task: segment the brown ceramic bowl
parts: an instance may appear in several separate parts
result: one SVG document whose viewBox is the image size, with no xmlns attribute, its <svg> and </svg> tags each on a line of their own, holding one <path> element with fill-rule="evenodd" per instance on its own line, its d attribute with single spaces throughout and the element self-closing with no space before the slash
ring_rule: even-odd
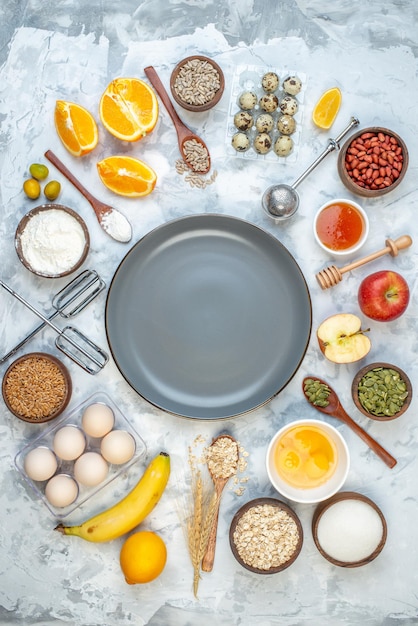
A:
<svg viewBox="0 0 418 626">
<path fill-rule="evenodd" d="M 174 69 L 171 75 L 170 82 L 170 87 L 172 95 L 177 104 L 187 110 L 195 112 L 201 112 L 209 110 L 217 104 L 221 98 L 224 90 L 225 82 L 224 75 L 218 64 L 208 57 L 199 55 L 194 55 L 186 58 L 179 62 Z M 204 79 L 204 64 L 209 64 L 217 73 L 219 77 L 219 87 L 212 92 L 206 87 Z M 187 80 L 190 80 L 193 88 L 190 98 L 186 98 L 186 94 L 183 95 L 179 84 L 187 71 Z M 196 88 L 200 86 L 203 90 L 203 99 L 202 103 L 195 103 L 194 100 L 200 94 Z M 206 96 L 206 89 L 209 90 Z"/>
<path fill-rule="evenodd" d="M 315 544 L 322 556 L 334 565 L 347 568 L 352 568 L 362 566 L 367 564 L 374 560 L 381 552 L 386 542 L 387 536 L 387 524 L 384 516 L 381 510 L 371 499 L 364 495 L 356 492 L 347 491 L 337 493 L 328 500 L 318 505 L 314 512 L 312 523 L 312 533 Z M 381 523 L 381 535 L 374 547 L 366 557 L 355 560 L 341 560 L 334 557 L 327 553 L 320 541 L 321 532 L 319 528 L 321 521 L 325 522 L 325 516 L 333 506 L 343 501 L 352 502 L 362 502 L 370 506 L 379 516 Z M 338 549 L 341 551 L 341 546 L 345 540 L 355 544 L 356 550 L 358 545 L 355 540 L 360 541 L 366 532 L 366 528 L 356 528 L 348 523 L 346 517 L 342 522 L 340 527 L 331 529 L 333 534 L 338 535 L 339 543 Z M 340 511 L 340 517 L 343 515 Z"/>
<path fill-rule="evenodd" d="M 338 171 L 341 179 L 346 188 L 353 193 L 365 197 L 379 197 L 395 189 L 402 181 L 408 168 L 409 158 L 407 147 L 402 138 L 395 132 L 383 127 L 370 127 L 359 130 L 355 133 L 345 142 L 340 151 L 338 157 Z M 357 140 L 363 135 L 370 133 L 377 136 L 380 133 L 390 138 L 394 138 L 401 149 L 402 159 L 402 168 L 399 173 L 397 178 L 393 178 L 393 183 L 383 188 L 374 188 L 369 182 L 365 188 L 357 184 L 349 174 L 347 168 L 347 159 L 355 158 L 357 155 L 350 155 L 350 151 Z M 365 146 L 367 156 L 373 158 L 373 147 L 369 147 Z M 380 167 L 380 163 L 371 165 L 370 168 Z M 386 158 L 390 167 L 388 154 L 382 155 Z M 394 159 L 391 155 L 389 159 Z M 365 167 L 365 172 L 369 169 Z"/>
<path fill-rule="evenodd" d="M 239 509 L 234 516 L 231 523 L 229 533 L 229 537 L 231 549 L 237 561 L 246 569 L 254 573 L 263 574 L 274 574 L 282 571 L 291 565 L 297 558 L 301 550 L 303 542 L 303 531 L 301 523 L 295 512 L 287 505 L 282 501 L 272 498 L 258 498 L 248 502 Z M 238 550 L 234 536 L 237 529 L 237 526 L 244 514 L 251 510 L 264 505 L 272 506 L 283 512 L 293 521 L 296 526 L 297 532 L 297 541 L 295 546 L 288 559 L 279 565 L 265 569 L 256 567 L 245 561 Z"/>
<path fill-rule="evenodd" d="M 400 368 L 392 364 L 381 362 L 376 362 L 367 365 L 360 369 L 355 376 L 352 382 L 352 386 L 351 390 L 353 400 L 358 410 L 368 417 L 378 421 L 389 421 L 400 417 L 408 408 L 412 399 L 412 385 L 410 380 L 406 373 Z M 377 370 L 376 374 L 382 369 L 391 369 L 398 373 L 406 387 L 407 395 L 400 409 L 394 413 L 390 409 L 389 403 L 387 403 L 389 414 L 384 414 L 380 411 L 376 411 L 377 414 L 373 413 L 372 410 L 364 406 L 365 398 L 361 401 L 359 394 L 362 393 L 359 389 L 360 382 L 367 373 L 375 369 Z"/>
<path fill-rule="evenodd" d="M 72 209 L 60 204 L 51 203 L 38 206 L 29 211 L 20 221 L 17 227 L 15 237 L 15 248 L 18 256 L 23 265 L 29 270 L 35 274 L 47 278 L 56 278 L 68 275 L 80 268 L 86 258 L 89 251 L 90 243 L 89 231 L 83 219 Z M 55 210 L 64 212 L 73 218 L 81 228 L 84 236 L 84 246 L 78 258 L 70 265 L 61 271 L 56 273 L 49 273 L 33 267 L 25 256 L 22 244 L 22 235 L 30 220 L 34 217 L 40 214 L 51 210 Z"/>
<path fill-rule="evenodd" d="M 72 392 L 72 382 L 69 372 L 62 362 L 54 356 L 46 353 L 38 352 L 33 352 L 20 357 L 9 366 L 4 375 L 2 383 L 2 391 L 4 402 L 12 414 L 24 421 L 34 424 L 49 422 L 59 416 L 66 408 L 70 400 Z"/>
</svg>

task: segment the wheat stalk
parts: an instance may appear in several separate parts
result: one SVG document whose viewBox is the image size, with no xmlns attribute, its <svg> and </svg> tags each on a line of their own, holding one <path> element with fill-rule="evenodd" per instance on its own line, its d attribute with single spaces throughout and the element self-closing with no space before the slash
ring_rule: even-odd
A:
<svg viewBox="0 0 418 626">
<path fill-rule="evenodd" d="M 209 489 L 205 489 L 200 470 L 196 469 L 195 464 L 191 463 L 192 477 L 192 509 L 187 521 L 187 541 L 189 553 L 193 569 L 193 591 L 196 598 L 200 579 L 201 562 L 206 552 L 212 524 L 217 510 L 218 496 L 214 488 Z"/>
</svg>

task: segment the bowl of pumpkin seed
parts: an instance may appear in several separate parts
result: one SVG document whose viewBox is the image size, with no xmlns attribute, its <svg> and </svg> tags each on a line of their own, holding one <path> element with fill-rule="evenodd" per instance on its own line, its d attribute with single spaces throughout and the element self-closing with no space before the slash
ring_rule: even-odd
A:
<svg viewBox="0 0 418 626">
<path fill-rule="evenodd" d="M 380 421 L 386 421 L 398 418 L 408 409 L 412 399 L 412 385 L 408 376 L 399 366 L 382 362 L 377 362 L 366 365 L 357 372 L 352 382 L 352 397 L 357 409 L 369 418 Z"/>
</svg>

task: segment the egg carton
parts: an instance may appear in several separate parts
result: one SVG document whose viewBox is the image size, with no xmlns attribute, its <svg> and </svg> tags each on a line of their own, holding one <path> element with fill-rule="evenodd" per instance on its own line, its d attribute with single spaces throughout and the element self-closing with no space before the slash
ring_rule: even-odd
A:
<svg viewBox="0 0 418 626">
<path fill-rule="evenodd" d="M 278 69 L 270 66 L 240 65 L 235 68 L 232 83 L 230 99 L 228 110 L 226 136 L 226 151 L 228 156 L 249 160 L 271 161 L 281 163 L 291 163 L 297 161 L 302 132 L 302 125 L 304 113 L 304 102 L 306 90 L 307 75 L 296 70 L 287 68 Z M 302 88 L 298 95 L 294 96 L 299 105 L 297 113 L 293 116 L 296 123 L 296 131 L 290 136 L 294 145 L 291 153 L 284 157 L 276 155 L 272 147 L 267 154 L 259 154 L 252 145 L 257 134 L 255 123 L 257 116 L 264 112 L 260 107 L 258 103 L 252 111 L 248 111 L 254 116 L 254 125 L 246 133 L 250 141 L 250 148 L 244 152 L 235 151 L 231 143 L 233 135 L 239 131 L 234 124 L 234 115 L 242 110 L 239 104 L 239 96 L 246 91 L 253 91 L 257 96 L 258 102 L 262 96 L 266 94 L 261 84 L 262 78 L 268 72 L 275 72 L 279 77 L 279 87 L 274 93 L 280 101 L 286 94 L 282 88 L 283 80 L 289 76 L 296 76 L 302 81 Z M 276 128 L 277 122 L 282 113 L 278 108 L 272 115 L 274 122 L 273 130 L 269 133 L 272 140 L 272 146 L 281 134 Z"/>
<path fill-rule="evenodd" d="M 62 417 L 19 451 L 15 458 L 15 466 L 36 495 L 46 506 L 55 517 L 59 519 L 65 518 L 92 497 L 145 456 L 146 452 L 146 446 L 142 438 L 108 395 L 98 391 Z M 101 403 L 107 405 L 114 413 L 114 424 L 113 429 L 124 430 L 131 434 L 135 442 L 135 451 L 133 457 L 125 463 L 120 465 L 109 464 L 109 470 L 105 480 L 92 488 L 78 483 L 79 490 L 76 500 L 72 503 L 64 507 L 53 506 L 47 499 L 45 495 L 45 488 L 48 481 L 34 481 L 26 473 L 24 464 L 26 455 L 33 449 L 42 446 L 46 447 L 52 450 L 52 446 L 55 433 L 64 426 L 71 425 L 78 427 L 84 433 L 86 440 L 86 446 L 84 452 L 100 452 L 101 438 L 91 437 L 84 432 L 81 425 L 83 413 L 88 406 L 95 403 Z M 73 471 L 75 461 L 68 461 L 60 459 L 56 454 L 58 465 L 55 475 L 60 473 L 69 475 L 74 478 Z"/>
</svg>

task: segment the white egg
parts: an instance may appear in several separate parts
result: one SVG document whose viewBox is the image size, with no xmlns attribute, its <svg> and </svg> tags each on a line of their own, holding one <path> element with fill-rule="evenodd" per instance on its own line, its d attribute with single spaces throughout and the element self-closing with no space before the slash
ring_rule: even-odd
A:
<svg viewBox="0 0 418 626">
<path fill-rule="evenodd" d="M 35 481 L 44 481 L 49 479 L 55 472 L 57 468 L 57 460 L 53 451 L 44 446 L 40 446 L 33 449 L 25 456 L 24 467 L 26 473 L 28 477 Z"/>
<path fill-rule="evenodd" d="M 76 426 L 72 425 L 68 425 L 60 428 L 55 434 L 53 441 L 53 449 L 57 456 L 64 460 L 68 460 L 68 461 L 77 459 L 83 452 L 86 446 L 86 439 L 84 433 Z"/>
<path fill-rule="evenodd" d="M 120 430 L 113 430 L 104 437 L 101 443 L 101 453 L 106 460 L 110 463 L 119 465 L 128 462 L 134 455 L 136 447 L 135 441 L 132 435 L 126 431 Z"/>
<path fill-rule="evenodd" d="M 96 452 L 87 452 L 78 458 L 74 465 L 74 476 L 79 483 L 85 486 L 95 486 L 101 483 L 106 477 L 108 473 L 108 464 L 100 454 Z"/>
<path fill-rule="evenodd" d="M 60 508 L 67 506 L 75 501 L 78 495 L 78 486 L 75 480 L 71 476 L 64 474 L 57 474 L 50 479 L 47 484 L 45 490 L 45 496 L 51 505 Z"/>
<path fill-rule="evenodd" d="M 82 427 L 89 436 L 97 438 L 102 437 L 112 430 L 115 421 L 114 414 L 111 408 L 105 404 L 101 403 L 95 403 L 88 406 L 85 410 L 82 417 Z"/>
</svg>

